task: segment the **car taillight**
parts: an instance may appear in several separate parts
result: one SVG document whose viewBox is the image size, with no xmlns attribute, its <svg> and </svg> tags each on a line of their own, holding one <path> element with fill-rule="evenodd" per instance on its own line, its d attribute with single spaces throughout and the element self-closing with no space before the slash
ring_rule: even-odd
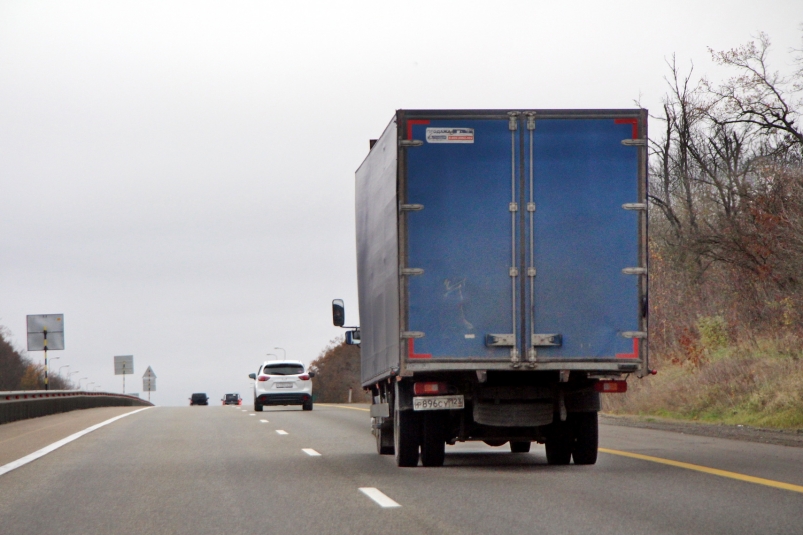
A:
<svg viewBox="0 0 803 535">
<path fill-rule="evenodd" d="M 298 379 L 305 381 L 310 380 L 310 376 L 307 374 L 302 374 L 298 376 Z"/>
<path fill-rule="evenodd" d="M 258 381 L 262 382 L 267 381 L 269 380 L 269 376 L 261 375 L 258 377 Z"/>
<path fill-rule="evenodd" d="M 447 393 L 447 387 L 446 383 L 438 382 L 418 382 L 414 384 L 414 395 L 434 395 L 443 394 Z"/>
<path fill-rule="evenodd" d="M 595 391 L 602 393 L 623 393 L 627 391 L 627 382 L 623 380 L 607 380 L 605 381 L 600 381 L 595 384 Z"/>
</svg>

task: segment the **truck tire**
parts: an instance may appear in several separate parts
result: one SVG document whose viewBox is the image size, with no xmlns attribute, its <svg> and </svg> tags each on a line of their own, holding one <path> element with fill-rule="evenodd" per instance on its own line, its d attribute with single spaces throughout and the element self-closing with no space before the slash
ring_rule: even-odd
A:
<svg viewBox="0 0 803 535">
<path fill-rule="evenodd" d="M 418 465 L 419 456 L 420 432 L 420 422 L 418 416 L 414 411 L 410 410 L 403 411 L 398 409 L 398 404 L 394 409 L 393 433 L 394 437 L 394 450 L 397 467 L 414 467 Z"/>
<path fill-rule="evenodd" d="M 516 453 L 528 453 L 531 448 L 531 441 L 510 441 L 510 446 L 511 452 Z"/>
<path fill-rule="evenodd" d="M 597 412 L 585 412 L 581 413 L 571 413 L 569 419 L 570 420 L 574 438 L 574 443 L 572 453 L 574 464 L 581 465 L 592 465 L 596 463 L 598 452 L 598 417 Z"/>
<path fill-rule="evenodd" d="M 386 420 L 376 430 L 376 437 L 377 453 L 381 455 L 394 455 L 394 445 L 393 428 L 390 424 L 390 422 Z"/>
<path fill-rule="evenodd" d="M 421 461 L 423 466 L 428 467 L 437 467 L 443 465 L 445 456 L 445 449 L 444 428 L 446 424 L 446 416 L 449 415 L 439 411 L 432 411 L 423 415 L 421 451 Z"/>
<path fill-rule="evenodd" d="M 561 422 L 557 416 L 551 425 L 552 429 L 545 443 L 547 462 L 550 465 L 567 465 L 571 462 L 572 448 L 572 438 L 571 429 L 568 422 Z"/>
</svg>

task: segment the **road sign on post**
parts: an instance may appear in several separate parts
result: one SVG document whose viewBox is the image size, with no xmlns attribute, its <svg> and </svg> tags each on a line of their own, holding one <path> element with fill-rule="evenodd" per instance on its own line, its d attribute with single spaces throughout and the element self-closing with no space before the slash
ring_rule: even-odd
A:
<svg viewBox="0 0 803 535">
<path fill-rule="evenodd" d="M 150 401 L 150 391 L 156 391 L 156 376 L 151 367 L 149 366 L 143 376 L 143 391 L 148 391 L 148 401 Z"/>
<path fill-rule="evenodd" d="M 123 375 L 123 394 L 125 394 L 125 375 L 134 374 L 133 355 L 124 355 L 122 356 L 114 356 L 114 363 L 115 375 Z"/>
<path fill-rule="evenodd" d="M 45 390 L 49 390 L 47 350 L 64 350 L 64 318 L 63 314 L 48 314 L 46 315 L 27 315 L 27 333 L 28 351 L 44 351 Z"/>
</svg>

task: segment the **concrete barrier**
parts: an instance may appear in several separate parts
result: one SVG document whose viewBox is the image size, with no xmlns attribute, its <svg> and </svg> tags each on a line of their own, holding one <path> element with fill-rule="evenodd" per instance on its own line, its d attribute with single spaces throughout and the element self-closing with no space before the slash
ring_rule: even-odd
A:
<svg viewBox="0 0 803 535">
<path fill-rule="evenodd" d="M 115 406 L 152 406 L 153 404 L 138 397 L 121 394 L 102 392 L 90 392 L 74 390 L 67 390 L 51 391 L 24 391 L 0 392 L 0 424 L 31 418 L 80 409 Z"/>
</svg>

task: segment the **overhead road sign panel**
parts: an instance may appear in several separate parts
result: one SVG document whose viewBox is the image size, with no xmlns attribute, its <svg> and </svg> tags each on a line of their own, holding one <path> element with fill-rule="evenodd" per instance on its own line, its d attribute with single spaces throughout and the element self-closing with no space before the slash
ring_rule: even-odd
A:
<svg viewBox="0 0 803 535">
<path fill-rule="evenodd" d="M 64 314 L 47 314 L 45 315 L 27 315 L 27 337 L 28 351 L 60 350 L 64 350 Z"/>
<path fill-rule="evenodd" d="M 114 356 L 114 363 L 115 375 L 122 375 L 133 374 L 134 370 L 133 355 L 124 355 L 120 356 Z"/>
</svg>

